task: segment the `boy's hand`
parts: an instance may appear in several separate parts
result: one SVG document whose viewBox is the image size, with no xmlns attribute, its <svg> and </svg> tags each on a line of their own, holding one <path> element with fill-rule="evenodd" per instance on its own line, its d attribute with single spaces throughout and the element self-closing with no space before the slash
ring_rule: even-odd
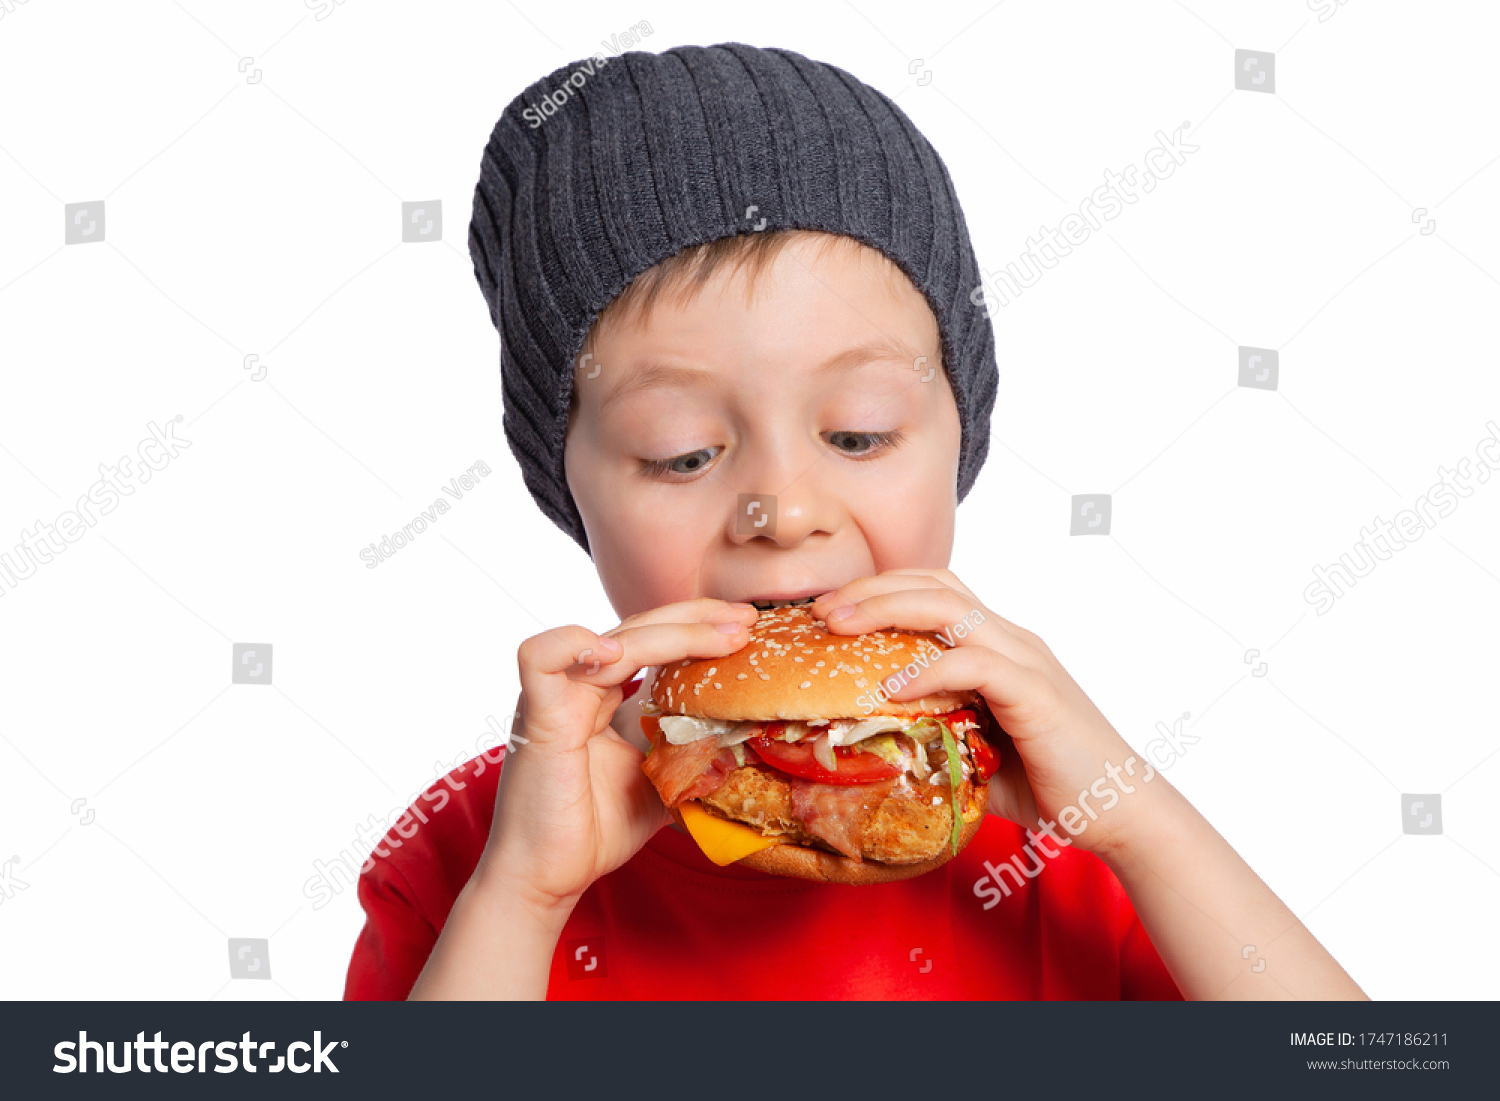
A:
<svg viewBox="0 0 1500 1101">
<path fill-rule="evenodd" d="M 832 634 L 855 635 L 891 628 L 938 631 L 953 639 L 956 646 L 888 697 L 895 700 L 913 700 L 941 689 L 978 691 L 1009 738 L 999 740 L 1000 768 L 990 783 L 990 811 L 1033 830 L 1040 816 L 1052 821 L 1100 776 L 1107 760 L 1119 766 L 1133 752 L 1039 637 L 991 612 L 948 570 L 898 569 L 851 582 L 813 602 L 812 610 Z M 1122 816 L 1103 815 L 1072 840 L 1081 848 L 1096 850 L 1109 844 Z M 845 606 L 854 610 L 843 619 L 829 617 Z M 951 628 L 962 622 L 967 632 L 961 640 Z M 893 674 L 883 670 L 881 685 Z"/>
<path fill-rule="evenodd" d="M 473 879 L 514 893 L 525 903 L 543 912 L 568 911 L 593 881 L 628 861 L 671 817 L 640 767 L 645 755 L 614 732 L 609 723 L 624 697 L 621 686 L 643 668 L 690 658 L 728 655 L 745 646 L 757 614 L 754 607 L 706 598 L 664 606 L 629 618 L 602 636 L 578 625 L 555 628 L 527 639 L 518 650 L 521 692 L 514 732 L 521 734 L 503 760 L 492 830 Z"/>
<path fill-rule="evenodd" d="M 1365 998 L 1364 993 L 1300 921 L 1180 793 L 1139 759 L 1038 637 L 990 611 L 948 570 L 904 569 L 855 580 L 813 602 L 812 609 L 831 633 L 855 635 L 891 627 L 942 632 L 956 643 L 890 696 L 911 701 L 939 689 L 977 691 L 1008 736 L 1000 738 L 1001 767 L 991 781 L 989 810 L 1028 829 L 1041 829 L 1101 856 L 1123 885 L 1145 930 L 1181 993 L 1188 998 Z M 1060 810 L 1071 805 L 1092 812 L 1078 835 L 1056 835 Z M 1273 945 L 1275 964 L 1250 967 L 1247 954 Z M 1101 780 L 1111 784 L 1118 806 L 1096 791 Z M 966 624 L 964 638 L 948 633 L 958 623 Z M 1092 808 L 1088 797 L 1105 798 L 1103 806 Z M 1148 777 L 1155 778 L 1145 794 L 1137 794 Z M 831 618 L 845 607 L 853 614 Z"/>
</svg>

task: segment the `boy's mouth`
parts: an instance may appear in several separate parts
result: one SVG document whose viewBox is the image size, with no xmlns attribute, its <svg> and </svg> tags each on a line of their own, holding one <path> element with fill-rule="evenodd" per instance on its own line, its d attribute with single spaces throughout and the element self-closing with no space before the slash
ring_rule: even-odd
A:
<svg viewBox="0 0 1500 1101">
<path fill-rule="evenodd" d="M 807 596 L 793 599 L 751 599 L 744 601 L 751 604 L 760 611 L 764 611 L 785 606 L 811 604 L 816 596 Z"/>
</svg>

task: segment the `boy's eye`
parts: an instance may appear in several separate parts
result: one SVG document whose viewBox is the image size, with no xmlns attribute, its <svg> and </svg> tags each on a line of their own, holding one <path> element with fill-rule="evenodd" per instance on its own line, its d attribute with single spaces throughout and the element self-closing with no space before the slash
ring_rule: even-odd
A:
<svg viewBox="0 0 1500 1101">
<path fill-rule="evenodd" d="M 886 450 L 899 444 L 905 437 L 898 431 L 876 432 L 858 432 L 841 430 L 829 433 L 825 437 L 832 446 L 841 453 L 853 457 L 865 457 Z"/>
<path fill-rule="evenodd" d="M 688 475 L 696 474 L 707 466 L 712 460 L 715 454 L 723 448 L 709 447 L 668 459 L 647 461 L 642 461 L 642 472 L 648 476 L 658 477 L 669 474 Z"/>
<path fill-rule="evenodd" d="M 867 458 L 899 445 L 905 437 L 898 431 L 874 432 L 860 432 L 841 430 L 825 434 L 825 439 L 839 453 L 855 459 Z M 713 446 L 663 460 L 641 460 L 641 473 L 648 477 L 663 477 L 671 475 L 689 477 L 700 472 L 710 465 L 723 447 Z"/>
</svg>

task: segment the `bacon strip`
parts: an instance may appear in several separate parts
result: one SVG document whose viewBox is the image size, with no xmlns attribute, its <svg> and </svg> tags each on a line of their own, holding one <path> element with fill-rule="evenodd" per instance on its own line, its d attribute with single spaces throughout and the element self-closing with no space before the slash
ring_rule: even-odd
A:
<svg viewBox="0 0 1500 1101">
<path fill-rule="evenodd" d="M 725 783 L 730 772 L 736 770 L 739 766 L 732 751 L 726 748 L 719 751 L 710 761 L 706 769 L 682 794 L 679 802 L 702 798 L 713 793 Z"/>
<path fill-rule="evenodd" d="M 865 823 L 870 815 L 881 806 L 896 784 L 896 779 L 856 785 L 825 784 L 788 776 L 793 810 L 809 833 L 827 843 L 839 852 L 858 863 L 863 863 L 861 840 Z"/>
<path fill-rule="evenodd" d="M 674 807 L 687 800 L 701 798 L 717 790 L 738 764 L 732 750 L 719 748 L 715 739 L 708 737 L 683 745 L 674 745 L 664 740 L 655 741 L 653 750 L 643 763 L 642 768 L 655 787 L 667 808 Z"/>
</svg>

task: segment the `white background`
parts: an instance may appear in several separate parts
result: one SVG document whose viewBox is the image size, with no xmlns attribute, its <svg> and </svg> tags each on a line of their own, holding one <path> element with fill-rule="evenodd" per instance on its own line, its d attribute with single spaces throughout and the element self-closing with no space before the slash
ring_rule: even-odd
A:
<svg viewBox="0 0 1500 1101">
<path fill-rule="evenodd" d="M 0 856 L 17 885 L 0 905 L 0 998 L 337 998 L 362 916 L 351 889 L 317 911 L 302 891 L 317 861 L 355 850 L 355 824 L 392 810 L 515 706 L 517 644 L 550 625 L 616 623 L 585 555 L 542 516 L 525 491 L 502 434 L 498 344 L 473 277 L 465 236 L 481 151 L 505 103 L 533 80 L 647 19 L 646 50 L 729 41 L 787 47 L 843 67 L 897 100 L 949 164 L 984 268 L 996 269 L 1183 121 L 1198 152 L 996 316 L 1001 381 L 990 461 L 960 512 L 954 569 L 993 610 L 1040 633 L 1128 740 L 1138 748 L 1184 711 L 1199 742 L 1168 773 L 1374 998 L 1482 998 L 1500 993 L 1500 840 L 1492 824 L 1500 762 L 1495 700 L 1500 573 L 1500 478 L 1478 487 L 1435 531 L 1383 563 L 1323 617 L 1302 597 L 1314 568 L 1350 551 L 1362 525 L 1410 506 L 1500 418 L 1495 321 L 1500 302 L 1500 133 L 1494 88 L 1495 7 L 1350 1 L 1325 20 L 1301 2 L 840 4 L 414 4 L 347 0 L 320 21 L 311 2 L 9 0 L 0 37 L 0 552 L 39 520 L 53 521 L 157 424 L 180 414 L 189 448 L 50 563 L 0 596 Z M 494 471 L 412 545 L 371 571 L 357 552 L 411 520 L 478 459 Z M 226 937 L 270 937 L 271 982 L 229 979 Z M 1115 493 L 1109 537 L 1069 537 L 1070 494 Z M 274 645 L 272 686 L 229 685 L 232 642 Z M 1279 391 L 1238 388 L 1236 345 L 1280 350 Z M 1275 94 L 1232 90 L 1235 48 L 1275 51 Z M 1400 793 L 1442 793 L 1443 836 L 1403 836 Z M 401 201 L 442 201 L 442 242 L 400 244 Z M 105 200 L 105 242 L 63 246 L 64 204 Z"/>
</svg>

